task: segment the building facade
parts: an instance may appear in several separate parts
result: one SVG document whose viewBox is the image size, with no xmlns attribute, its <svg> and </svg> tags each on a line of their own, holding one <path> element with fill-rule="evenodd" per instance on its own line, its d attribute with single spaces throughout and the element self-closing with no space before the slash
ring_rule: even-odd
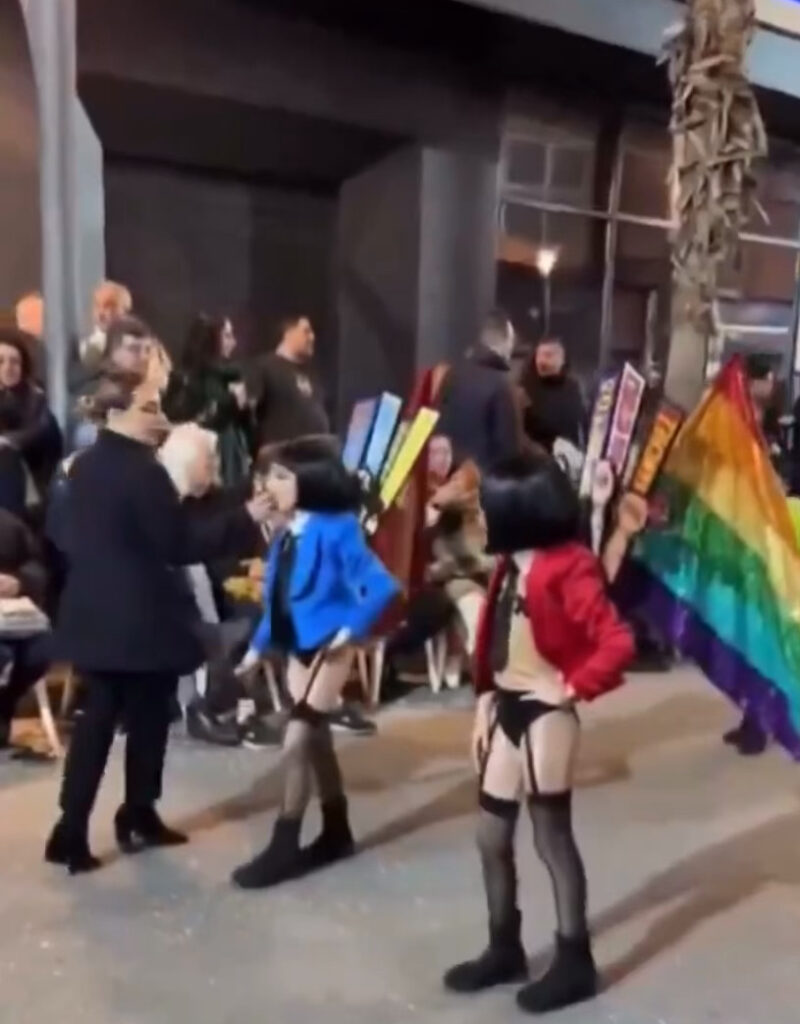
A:
<svg viewBox="0 0 800 1024">
<path fill-rule="evenodd" d="M 137 307 L 176 351 L 192 314 L 200 309 L 232 316 L 251 353 L 272 344 L 276 319 L 294 310 L 310 313 L 319 328 L 321 368 L 342 416 L 355 398 L 383 387 L 406 390 L 418 367 L 455 356 L 474 342 L 483 312 L 495 302 L 508 308 L 524 341 L 555 333 L 564 339 L 575 367 L 586 378 L 622 359 L 662 361 L 669 334 L 668 90 L 656 59 L 664 32 L 684 11 L 678 0 L 427 0 L 423 8 L 396 0 L 170 0 L 76 0 L 71 59 L 61 62 L 74 84 L 75 107 L 54 107 L 46 75 L 36 73 L 45 28 L 26 14 L 31 60 L 19 46 L 27 2 L 1 0 L 5 22 L 16 20 L 16 49 L 0 48 L 0 66 L 16 89 L 0 99 L 16 115 L 38 90 L 39 132 L 27 132 L 24 152 L 9 131 L 0 132 L 0 167 L 26 156 L 40 186 L 40 209 L 30 211 L 21 256 L 0 280 L 0 305 L 8 306 L 20 289 L 43 286 L 64 315 L 49 318 L 54 347 L 85 324 L 89 275 L 103 271 L 130 285 Z M 731 347 L 773 352 L 787 375 L 794 366 L 798 253 L 800 249 L 800 36 L 800 4 L 793 0 L 759 0 L 760 27 L 752 49 L 752 70 L 771 140 L 770 156 L 759 173 L 759 197 L 764 216 L 752 221 L 736 264 L 726 269 L 723 314 Z M 60 261 L 88 268 L 59 285 L 52 249 L 59 244 L 40 216 L 61 193 L 73 204 Z M 74 144 L 53 156 L 53 116 L 66 118 Z M 15 194 L 29 207 L 33 201 L 21 186 Z M 62 178 L 55 193 L 52 160 Z"/>
</svg>

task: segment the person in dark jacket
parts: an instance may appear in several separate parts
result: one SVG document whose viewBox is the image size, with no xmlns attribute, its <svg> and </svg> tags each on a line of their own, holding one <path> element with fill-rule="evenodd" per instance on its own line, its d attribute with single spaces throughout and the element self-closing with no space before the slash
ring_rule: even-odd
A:
<svg viewBox="0 0 800 1024">
<path fill-rule="evenodd" d="M 178 369 L 173 372 L 164 401 L 164 410 L 173 423 L 193 422 L 217 434 L 221 476 L 224 486 L 234 486 L 242 481 L 249 471 L 251 420 L 246 391 L 239 368 L 231 359 L 237 342 L 229 319 L 216 319 L 200 313 L 192 322 Z"/>
<path fill-rule="evenodd" d="M 0 599 L 27 597 L 41 611 L 48 612 L 50 603 L 47 574 L 39 547 L 33 535 L 23 521 L 0 508 Z M 50 664 L 52 651 L 51 634 L 47 631 L 25 638 L 0 635 L 0 672 L 9 674 L 5 683 L 0 688 L 0 749 L 8 748 L 10 742 L 11 726 L 17 704 L 22 697 L 46 672 Z"/>
<path fill-rule="evenodd" d="M 259 360 L 251 369 L 247 386 L 254 405 L 255 432 L 253 453 L 254 457 L 262 446 L 314 435 L 324 435 L 330 433 L 330 423 L 318 383 L 310 371 L 315 349 L 315 335 L 309 318 L 302 315 L 290 315 L 281 322 L 280 340 L 276 350 Z"/>
<path fill-rule="evenodd" d="M 27 503 L 27 474 L 31 478 L 41 498 L 45 493 L 63 451 L 60 429 L 48 406 L 46 396 L 34 381 L 32 359 L 25 335 L 16 328 L 0 329 L 0 506 L 18 517 L 24 517 Z"/>
<path fill-rule="evenodd" d="M 126 794 L 115 820 L 116 837 L 122 852 L 186 842 L 186 837 L 164 826 L 154 806 L 160 795 L 171 707 L 180 675 L 193 673 L 205 660 L 198 609 L 180 567 L 223 556 L 229 549 L 239 550 L 244 531 L 256 536 L 256 523 L 267 519 L 270 500 L 262 494 L 236 510 L 203 521 L 187 516 L 167 472 L 157 461 L 154 450 L 166 426 L 154 390 L 145 385 L 120 388 L 122 408 L 109 410 L 107 425 L 93 446 L 81 454 L 72 467 L 63 514 L 66 518 L 64 540 L 69 567 L 57 619 L 55 635 L 57 655 L 79 671 L 88 690 L 84 712 L 77 723 L 66 764 L 60 803 L 62 814 L 48 841 L 44 857 L 51 863 L 65 865 L 72 874 L 92 870 L 100 866 L 87 845 L 89 819 L 117 725 L 124 718 L 128 735 L 125 767 Z"/>
<path fill-rule="evenodd" d="M 563 438 L 581 450 L 586 444 L 586 408 L 578 381 L 570 374 L 563 343 L 557 339 L 543 339 L 537 345 L 533 359 L 520 381 L 527 401 L 524 417 L 525 432 L 530 440 L 551 452 L 556 439 Z"/>
<path fill-rule="evenodd" d="M 439 400 L 441 417 L 436 431 L 450 439 L 455 460 L 458 464 L 470 458 L 482 469 L 519 453 L 521 439 L 518 416 L 510 374 L 510 362 L 514 341 L 514 332 L 511 322 L 502 311 L 497 310 L 487 315 L 479 343 L 460 364 L 449 370 L 441 388 Z"/>
</svg>

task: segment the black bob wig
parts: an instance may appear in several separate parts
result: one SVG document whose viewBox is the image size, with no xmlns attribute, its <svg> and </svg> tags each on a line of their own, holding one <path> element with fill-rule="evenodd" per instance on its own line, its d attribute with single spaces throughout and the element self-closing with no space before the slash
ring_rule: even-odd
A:
<svg viewBox="0 0 800 1024">
<path fill-rule="evenodd" d="M 303 511 L 329 513 L 360 512 L 364 498 L 362 484 L 358 476 L 348 471 L 342 463 L 336 438 L 325 436 L 312 436 L 267 447 L 259 453 L 258 471 L 266 474 L 271 464 L 280 465 L 293 473 L 297 481 L 297 507 Z"/>
<path fill-rule="evenodd" d="M 522 551 L 548 548 L 580 539 L 581 531 L 581 511 L 578 496 L 571 482 L 555 460 L 551 456 L 527 454 L 507 460 L 492 467 L 481 481 L 481 503 L 486 520 L 488 536 L 487 551 L 492 554 L 511 554 Z"/>
</svg>

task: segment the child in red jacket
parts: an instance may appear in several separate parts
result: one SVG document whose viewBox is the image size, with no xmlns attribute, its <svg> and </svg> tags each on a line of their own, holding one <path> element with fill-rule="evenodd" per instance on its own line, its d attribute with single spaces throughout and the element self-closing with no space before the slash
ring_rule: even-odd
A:
<svg viewBox="0 0 800 1024">
<path fill-rule="evenodd" d="M 481 497 L 488 528 L 488 551 L 502 556 L 491 584 L 479 630 L 476 660 L 477 707 L 473 737 L 473 754 L 480 779 L 478 840 L 489 912 L 489 947 L 475 960 L 454 966 L 445 976 L 445 986 L 456 992 L 473 992 L 526 977 L 527 964 L 522 942 L 513 845 L 520 800 L 524 793 L 533 825 L 535 847 L 552 880 L 558 927 L 555 958 L 544 976 L 519 991 L 517 1003 L 528 1012 L 545 1013 L 595 996 L 597 977 L 587 928 L 585 872 L 572 830 L 571 794 L 580 728 L 576 705 L 617 687 L 634 653 L 634 640 L 606 595 L 603 573 L 594 556 L 579 542 L 579 501 L 568 479 L 552 459 L 542 456 L 524 456 L 499 467 L 483 479 Z"/>
</svg>

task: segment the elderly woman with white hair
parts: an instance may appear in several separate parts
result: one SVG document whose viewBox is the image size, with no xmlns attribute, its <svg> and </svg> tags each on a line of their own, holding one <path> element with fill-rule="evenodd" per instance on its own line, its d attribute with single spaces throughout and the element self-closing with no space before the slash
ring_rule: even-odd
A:
<svg viewBox="0 0 800 1024">
<path fill-rule="evenodd" d="M 239 746 L 244 740 L 247 746 L 263 746 L 280 742 L 280 734 L 270 730 L 255 717 L 239 726 L 236 721 L 224 717 L 246 694 L 234 669 L 245 652 L 258 618 L 258 608 L 254 606 L 252 613 L 227 617 L 222 596 L 216 586 L 221 581 L 205 565 L 197 564 L 186 568 L 187 580 L 202 617 L 201 634 L 208 660 L 204 669 L 194 675 L 195 695 L 186 708 L 187 732 L 195 739 L 227 747 Z M 218 441 L 216 433 L 190 423 L 175 427 L 159 452 L 159 459 L 169 474 L 181 499 L 194 517 L 208 515 L 211 507 L 237 496 L 233 491 L 220 491 Z M 245 559 L 259 553 L 250 544 L 237 552 Z"/>
<path fill-rule="evenodd" d="M 236 722 L 223 721 L 214 714 L 210 690 L 240 690 L 233 670 L 236 660 L 230 662 L 227 655 L 230 648 L 246 647 L 251 625 L 246 622 L 220 623 L 220 611 L 211 576 L 204 564 L 186 566 L 186 581 L 193 594 L 202 618 L 201 634 L 208 656 L 208 665 L 194 676 L 195 695 L 186 708 L 186 728 L 192 737 L 222 746 L 239 746 L 243 739 Z M 176 427 L 161 447 L 159 458 L 174 484 L 181 501 L 195 507 L 193 514 L 203 515 L 202 503 L 219 484 L 218 435 L 191 422 Z"/>
</svg>

